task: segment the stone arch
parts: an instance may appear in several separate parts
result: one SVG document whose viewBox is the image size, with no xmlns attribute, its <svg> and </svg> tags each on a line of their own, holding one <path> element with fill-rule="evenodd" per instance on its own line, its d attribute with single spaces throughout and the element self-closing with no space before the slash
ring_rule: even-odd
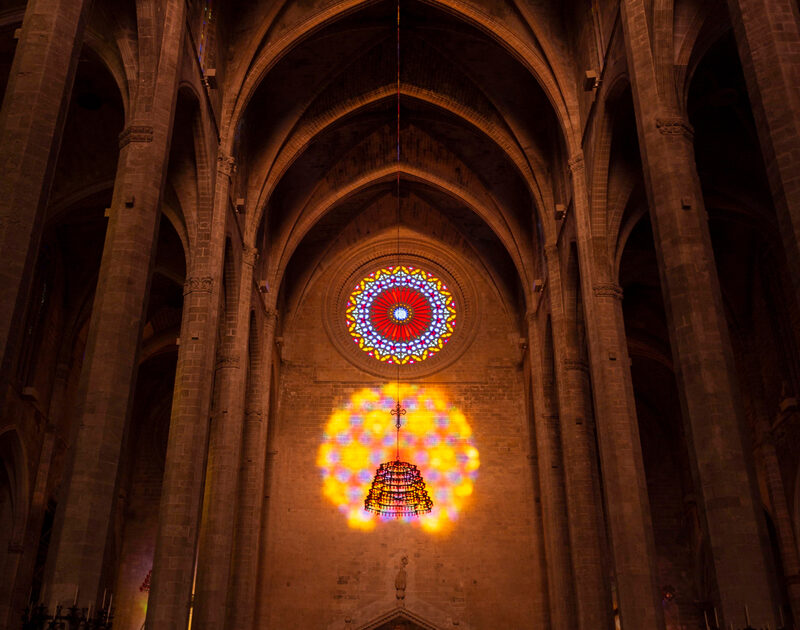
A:
<svg viewBox="0 0 800 630">
<path fill-rule="evenodd" d="M 211 194 L 210 169 L 202 119 L 203 115 L 198 95 L 193 85 L 182 82 L 178 89 L 170 152 L 168 178 L 169 187 L 174 195 L 173 200 L 165 193 L 162 205 L 162 211 L 172 223 L 181 239 L 187 264 L 189 267 L 198 237 L 198 225 L 204 222 L 201 216 Z"/>
<path fill-rule="evenodd" d="M 302 23 L 302 29 L 293 29 L 274 46 L 258 51 L 269 24 L 265 25 L 252 40 L 253 44 L 244 57 L 253 62 L 243 64 L 242 75 L 231 82 L 237 87 L 223 106 L 222 127 L 223 144 L 228 152 L 233 145 L 234 135 L 233 131 L 242 117 L 252 96 L 265 76 L 283 55 L 314 33 L 344 16 L 356 11 L 367 4 L 361 0 L 342 0 L 338 4 L 326 8 Z M 553 66 L 529 45 L 486 13 L 474 9 L 460 0 L 428 0 L 428 4 L 457 17 L 487 35 L 527 69 L 541 86 L 554 110 L 566 143 L 570 151 L 578 148 L 581 139 L 575 137 L 572 121 L 578 100 L 569 92 L 565 93 L 554 75 Z"/>
<path fill-rule="evenodd" d="M 336 260 L 343 256 L 349 256 L 354 247 L 371 249 L 379 243 L 393 243 L 392 252 L 397 249 L 397 214 L 389 211 L 395 209 L 396 199 L 388 193 L 371 198 L 350 216 L 338 236 L 327 245 L 315 251 L 312 258 L 305 258 L 307 271 L 293 283 L 294 298 L 284 302 L 284 316 L 288 317 L 297 308 L 309 289 L 326 271 L 330 260 Z M 515 296 L 510 288 L 503 284 L 503 279 L 481 254 L 480 250 L 464 236 L 453 219 L 433 210 L 434 204 L 420 197 L 419 191 L 415 191 L 402 203 L 401 242 L 404 246 L 418 243 L 417 251 L 423 242 L 439 252 L 443 247 L 458 258 L 472 261 L 477 272 L 484 274 L 494 290 L 495 295 L 508 314 L 513 318 L 508 309 L 515 303 Z"/>
<path fill-rule="evenodd" d="M 728 16 L 720 6 L 709 3 L 705 11 L 698 11 L 687 28 L 682 43 L 676 54 L 675 64 L 678 71 L 676 78 L 676 83 L 680 100 L 679 106 L 681 111 L 685 111 L 687 106 L 689 90 L 696 70 L 707 53 L 731 28 Z"/>
<path fill-rule="evenodd" d="M 405 608 L 398 607 L 364 624 L 358 626 L 358 630 L 394 630 L 399 627 L 403 630 L 439 630 L 441 629 L 419 615 Z"/>
<path fill-rule="evenodd" d="M 390 179 L 397 174 L 397 167 L 392 165 L 366 173 L 362 173 L 359 179 L 351 181 L 331 192 L 313 206 L 309 212 L 295 222 L 287 239 L 281 239 L 277 242 L 282 245 L 282 250 L 275 252 L 268 257 L 271 262 L 269 273 L 273 286 L 280 286 L 285 269 L 293 253 L 304 236 L 330 207 L 365 189 Z M 526 304 L 530 299 L 529 293 L 532 286 L 530 263 L 534 257 L 524 255 L 514 237 L 513 233 L 504 226 L 501 227 L 482 201 L 465 188 L 409 166 L 401 165 L 401 173 L 410 180 L 421 182 L 457 199 L 481 218 L 493 229 L 513 260 L 525 292 Z"/>
<path fill-rule="evenodd" d="M 613 267 L 611 275 L 615 282 L 618 282 L 621 261 L 628 239 L 638 223 L 649 211 L 647 204 L 643 203 L 634 208 L 627 210 L 620 218 L 620 224 L 617 236 L 616 247 L 613 262 Z"/>
<path fill-rule="evenodd" d="M 89 49 L 102 61 L 110 75 L 114 78 L 120 93 L 126 120 L 130 118 L 130 84 L 131 78 L 127 72 L 129 68 L 122 59 L 122 50 L 113 48 L 102 35 L 90 27 L 87 27 L 84 42 L 84 46 Z"/>
<path fill-rule="evenodd" d="M 593 162 L 593 179 L 591 195 L 593 215 L 600 215 L 597 220 L 597 225 L 605 225 L 607 181 L 610 166 L 611 148 L 613 136 L 614 112 L 614 105 L 630 84 L 630 80 L 625 70 L 617 67 L 617 72 L 610 77 L 602 100 L 599 104 L 599 112 Z"/>
<path fill-rule="evenodd" d="M 608 145 L 608 159 L 606 163 L 605 182 L 605 212 L 604 223 L 606 231 L 605 244 L 605 260 L 610 278 L 614 278 L 618 275 L 619 265 L 626 240 L 635 223 L 631 216 L 630 202 L 637 188 L 642 186 L 643 175 L 633 110 L 633 102 L 629 83 L 627 81 L 619 83 L 614 104 L 615 114 L 609 122 L 607 139 Z M 649 209 L 645 202 L 641 207 L 633 209 L 636 221 Z"/>
<path fill-rule="evenodd" d="M 442 94 L 435 93 L 407 84 L 401 84 L 401 96 L 421 101 L 454 115 L 495 143 L 518 169 L 520 175 L 528 186 L 543 225 L 545 236 L 551 233 L 554 227 L 551 216 L 543 210 L 552 199 L 552 192 L 528 161 L 528 157 L 515 142 L 499 125 Z M 350 99 L 348 103 L 301 125 L 289 136 L 263 183 L 252 217 L 248 219 L 247 233 L 254 232 L 263 217 L 263 213 L 269 197 L 280 178 L 311 143 L 317 135 L 332 127 L 345 118 L 396 95 L 395 85 L 388 85 L 383 89 Z M 536 152 L 537 163 L 541 167 L 545 158 Z"/>
<path fill-rule="evenodd" d="M 623 211 L 628 197 L 624 194 L 612 197 L 611 183 L 612 169 L 612 162 L 614 155 L 614 145 L 619 133 L 616 128 L 619 120 L 618 106 L 630 89 L 630 82 L 626 71 L 620 68 L 610 81 L 600 112 L 596 145 L 592 189 L 592 236 L 594 261 L 599 264 L 599 269 L 610 278 L 615 276 L 621 249 L 618 243 Z"/>
</svg>

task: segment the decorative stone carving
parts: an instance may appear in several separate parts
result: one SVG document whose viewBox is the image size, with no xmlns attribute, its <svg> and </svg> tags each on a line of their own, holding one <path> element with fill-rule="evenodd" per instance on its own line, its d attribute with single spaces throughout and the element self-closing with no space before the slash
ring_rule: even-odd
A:
<svg viewBox="0 0 800 630">
<path fill-rule="evenodd" d="M 239 368 L 240 360 L 238 356 L 230 355 L 218 355 L 217 359 L 216 364 L 217 369 L 230 368 Z"/>
<path fill-rule="evenodd" d="M 585 165 L 584 157 L 582 152 L 577 152 L 573 157 L 569 158 L 568 162 L 568 166 L 571 173 L 574 173 L 583 169 Z"/>
<path fill-rule="evenodd" d="M 153 141 L 154 130 L 152 126 L 142 125 L 130 125 L 119 134 L 119 148 L 121 149 L 131 142 L 148 143 Z"/>
<path fill-rule="evenodd" d="M 252 267 L 254 266 L 259 254 L 259 252 L 257 248 L 244 245 L 242 256 L 243 263 L 248 265 Z"/>
<path fill-rule="evenodd" d="M 559 252 L 558 246 L 552 243 L 544 246 L 545 257 L 548 262 L 558 260 Z"/>
<path fill-rule="evenodd" d="M 217 168 L 220 173 L 229 176 L 233 174 L 236 170 L 236 161 L 234 157 L 226 155 L 220 151 L 217 157 Z"/>
<path fill-rule="evenodd" d="M 656 126 L 662 135 L 676 135 L 683 136 L 689 140 L 692 140 L 694 136 L 694 131 L 692 127 L 687 121 L 680 117 L 667 117 L 656 119 Z"/>
<path fill-rule="evenodd" d="M 405 593 L 407 582 L 407 576 L 405 568 L 408 564 L 408 558 L 404 556 L 401 560 L 401 566 L 395 578 L 396 598 L 400 606 L 404 605 Z"/>
<path fill-rule="evenodd" d="M 593 292 L 596 297 L 611 297 L 619 300 L 623 300 L 623 290 L 615 283 L 601 283 L 593 286 Z"/>
<path fill-rule="evenodd" d="M 183 296 L 185 296 L 191 293 L 200 292 L 211 293 L 213 286 L 213 278 L 208 276 L 203 277 L 190 277 L 185 280 Z"/>
<path fill-rule="evenodd" d="M 278 315 L 278 311 L 274 308 L 266 307 L 264 314 L 265 318 L 265 325 L 268 329 L 270 328 L 274 329 L 277 319 Z"/>
<path fill-rule="evenodd" d="M 564 359 L 564 370 L 574 370 L 588 372 L 589 370 L 587 363 L 580 360 Z"/>
</svg>

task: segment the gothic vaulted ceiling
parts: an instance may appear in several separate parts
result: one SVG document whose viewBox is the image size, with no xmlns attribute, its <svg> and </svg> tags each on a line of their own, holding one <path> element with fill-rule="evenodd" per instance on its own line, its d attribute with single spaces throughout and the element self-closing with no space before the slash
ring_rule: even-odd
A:
<svg viewBox="0 0 800 630">
<path fill-rule="evenodd" d="M 559 97 L 541 86 L 553 84 L 545 53 L 514 8 L 501 6 L 505 43 L 486 30 L 492 16 L 470 16 L 444 4 L 403 0 L 400 17 L 400 79 L 397 83 L 396 2 L 366 3 L 328 18 L 323 10 L 302 15 L 298 6 L 271 14 L 269 3 L 227 16 L 229 38 L 251 43 L 252 56 L 244 55 L 232 64 L 222 118 L 231 133 L 232 152 L 239 157 L 240 194 L 247 197 L 247 232 L 259 236 L 259 246 L 268 253 L 270 283 L 283 286 L 289 303 L 324 258 L 356 234 L 390 232 L 397 223 L 397 173 L 400 169 L 401 222 L 404 232 L 460 244 L 463 254 L 481 262 L 505 299 L 522 306 L 537 274 L 531 265 L 548 224 L 540 210 L 550 207 L 559 182 L 554 180 L 554 167 L 564 156 Z M 558 27 L 558 15 L 539 16 L 538 24 Z M 400 123 L 400 165 L 397 161 L 398 88 Z"/>
</svg>

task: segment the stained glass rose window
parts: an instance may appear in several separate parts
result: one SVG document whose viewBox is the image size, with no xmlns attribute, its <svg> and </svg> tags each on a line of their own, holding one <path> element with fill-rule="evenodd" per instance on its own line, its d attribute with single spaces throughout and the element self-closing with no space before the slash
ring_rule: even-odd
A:
<svg viewBox="0 0 800 630">
<path fill-rule="evenodd" d="M 456 322 L 456 305 L 452 294 L 440 279 L 420 268 L 401 265 L 379 269 L 361 280 L 351 293 L 346 306 L 346 323 L 348 331 L 361 350 L 382 362 L 403 364 L 420 362 L 432 356 L 442 349 L 453 333 Z"/>
</svg>

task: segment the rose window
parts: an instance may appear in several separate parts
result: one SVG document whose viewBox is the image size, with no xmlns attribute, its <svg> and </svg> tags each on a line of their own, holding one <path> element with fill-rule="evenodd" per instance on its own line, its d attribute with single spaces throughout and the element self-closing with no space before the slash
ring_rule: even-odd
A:
<svg viewBox="0 0 800 630">
<path fill-rule="evenodd" d="M 453 333 L 456 322 L 456 307 L 452 294 L 441 280 L 424 270 L 409 266 L 396 266 L 381 269 L 362 279 L 351 293 L 346 306 L 346 323 L 348 331 L 361 350 L 382 362 L 404 364 L 420 362 L 432 356 L 442 349 Z"/>
</svg>

